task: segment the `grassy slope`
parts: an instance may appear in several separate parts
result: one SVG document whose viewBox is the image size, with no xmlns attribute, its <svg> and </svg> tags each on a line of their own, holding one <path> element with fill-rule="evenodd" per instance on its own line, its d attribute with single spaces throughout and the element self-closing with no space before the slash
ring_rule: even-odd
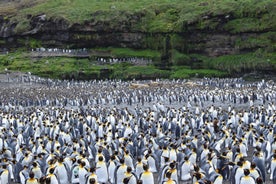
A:
<svg viewBox="0 0 276 184">
<path fill-rule="evenodd" d="M 232 56 L 223 56 L 216 58 L 207 58 L 203 56 L 196 55 L 204 61 L 204 68 L 209 68 L 223 70 L 230 73 L 239 72 L 248 68 L 275 68 L 276 62 L 275 56 L 276 4 L 274 0 L 266 0 L 262 1 L 256 0 L 179 0 L 157 0 L 153 1 L 143 0 L 134 0 L 130 1 L 124 0 L 21 0 L 21 3 L 8 3 L 0 4 L 0 14 L 4 15 L 4 19 L 16 20 L 20 22 L 16 27 L 16 31 L 20 32 L 29 28 L 28 15 L 35 15 L 46 14 L 47 18 L 62 18 L 66 20 L 71 24 L 78 23 L 82 23 L 86 20 L 96 20 L 109 21 L 115 24 L 119 20 L 126 19 L 126 16 L 138 13 L 142 15 L 139 23 L 132 26 L 133 30 L 153 33 L 156 32 L 187 32 L 192 25 L 193 29 L 204 29 L 214 30 L 218 29 L 218 23 L 214 17 L 224 17 L 230 15 L 229 19 L 220 30 L 235 34 L 250 32 L 269 32 L 260 36 L 251 38 L 244 40 L 237 41 L 236 46 L 242 48 L 262 48 L 253 53 L 243 54 Z M 27 71 L 31 70 L 41 75 L 47 76 L 60 77 L 60 69 L 64 73 L 77 72 L 84 69 L 90 69 L 85 72 L 95 75 L 99 75 L 101 68 L 108 68 L 118 70 L 113 76 L 121 76 L 120 71 L 128 69 L 123 78 L 127 78 L 131 76 L 148 75 L 155 75 L 159 76 L 160 71 L 150 67 L 147 69 L 143 67 L 123 66 L 96 66 L 85 60 L 81 61 L 82 67 L 78 69 L 80 60 L 69 58 L 48 58 L 36 61 L 28 61 L 29 58 L 16 53 L 13 55 L 5 56 L 1 56 L 2 70 L 6 67 L 10 69 Z M 165 77 L 181 78 L 198 74 L 208 75 L 223 76 L 225 73 L 214 70 L 197 70 L 187 71 L 187 68 L 173 67 L 171 73 L 169 74 L 163 72 Z M 160 53 L 153 51 L 147 51 L 133 52 L 127 49 L 108 48 L 113 55 L 118 56 L 138 56 L 155 57 L 160 58 Z M 188 65 L 193 55 L 188 55 L 173 49 L 172 59 L 175 65 Z M 47 70 L 40 70 L 42 66 L 47 68 Z M 154 71 L 149 74 L 148 70 Z"/>
<path fill-rule="evenodd" d="M 226 24 L 225 29 L 234 32 L 257 31 L 261 31 L 267 29 L 271 29 L 276 27 L 276 15 L 275 11 L 276 9 L 274 0 L 266 0 L 262 1 L 256 0 L 209 0 L 205 1 L 201 0 L 156 0 L 152 1 L 144 0 L 130 0 L 132 1 L 123 0 L 39 0 L 33 1 L 29 0 L 22 0 L 21 6 L 17 5 L 1 4 L 0 14 L 10 14 L 15 19 L 25 22 L 28 15 L 39 15 L 43 13 L 47 15 L 47 17 L 59 18 L 63 18 L 71 23 L 82 23 L 86 20 L 96 19 L 97 20 L 115 20 L 123 19 L 123 14 L 132 14 L 136 12 L 141 12 L 145 15 L 142 19 L 137 28 L 149 32 L 183 31 L 183 25 L 197 23 L 199 28 L 214 28 L 217 23 L 203 17 L 207 16 L 211 17 L 229 14 L 236 19 Z"/>
<path fill-rule="evenodd" d="M 28 54 L 20 52 L 16 52 L 14 53 L 10 53 L 7 55 L 0 55 L 0 73 L 4 73 L 6 68 L 10 71 L 30 72 L 36 75 L 45 77 L 58 78 L 71 78 L 73 77 L 83 79 L 108 77 L 109 78 L 127 79 L 140 78 L 148 79 L 157 78 L 188 78 L 196 76 L 203 77 L 203 76 L 214 77 L 222 77 L 227 75 L 227 73 L 216 70 L 212 70 L 202 69 L 192 70 L 187 67 L 173 67 L 171 71 L 166 71 L 158 69 L 154 65 L 142 66 L 134 66 L 128 63 L 124 63 L 111 65 L 99 65 L 92 60 L 86 59 L 81 59 L 62 57 L 34 58 L 30 58 Z M 102 70 L 110 70 L 108 76 L 101 74 Z M 120 52 L 120 56 L 122 56 L 122 52 Z"/>
</svg>

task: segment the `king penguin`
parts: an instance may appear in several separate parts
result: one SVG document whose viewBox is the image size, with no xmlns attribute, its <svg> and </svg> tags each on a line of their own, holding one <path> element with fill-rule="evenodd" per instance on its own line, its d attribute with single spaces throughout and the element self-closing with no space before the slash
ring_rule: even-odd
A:
<svg viewBox="0 0 276 184">
<path fill-rule="evenodd" d="M 245 176 L 241 177 L 240 182 L 240 184 L 255 184 L 255 179 L 254 181 L 253 177 L 250 176 L 250 172 L 249 169 L 244 169 L 244 175 Z"/>
<path fill-rule="evenodd" d="M 55 168 L 51 168 L 49 171 L 49 173 L 46 177 L 46 180 L 50 182 L 50 184 L 59 184 L 59 182 L 57 176 L 53 173 L 55 172 Z"/>
<path fill-rule="evenodd" d="M 115 182 L 115 171 L 117 166 L 116 159 L 115 155 L 112 155 L 108 163 L 108 177 L 110 182 L 113 183 Z"/>
<path fill-rule="evenodd" d="M 161 183 L 164 184 L 177 184 L 177 182 L 171 178 L 171 174 L 172 174 L 169 170 L 166 174 L 166 180 Z"/>
<path fill-rule="evenodd" d="M 10 174 L 6 164 L 5 163 L 2 167 L 3 170 L 1 171 L 0 176 L 0 183 L 3 184 L 10 184 L 11 182 Z"/>
<path fill-rule="evenodd" d="M 41 178 L 43 173 L 42 172 L 41 168 L 40 167 L 37 163 L 38 162 L 33 162 L 32 165 L 31 171 L 33 172 L 35 176 L 33 177 L 37 178 Z"/>
<path fill-rule="evenodd" d="M 139 176 L 143 173 L 144 169 L 143 171 L 143 165 L 142 158 L 140 157 L 138 157 L 137 160 L 135 167 L 135 172 L 137 176 Z"/>
<path fill-rule="evenodd" d="M 91 180 L 95 181 L 95 183 L 99 183 L 97 182 L 98 178 L 96 174 L 96 168 L 95 167 L 91 167 L 89 170 L 89 174 L 87 174 L 86 179 L 86 181 L 87 179 L 86 184 L 90 184 Z"/>
<path fill-rule="evenodd" d="M 192 179 L 191 174 L 191 170 L 192 172 L 193 167 L 192 163 L 189 161 L 189 157 L 187 156 L 184 157 L 184 163 L 183 161 L 180 165 L 180 178 L 182 181 L 186 181 Z"/>
<path fill-rule="evenodd" d="M 96 169 L 97 167 L 96 174 L 98 178 L 98 182 L 101 183 L 107 183 L 109 177 L 108 176 L 108 171 L 107 166 L 104 160 L 103 156 L 99 156 L 98 161 L 96 164 Z"/>
<path fill-rule="evenodd" d="M 149 170 L 149 166 L 145 164 L 143 166 L 144 171 L 140 176 L 140 180 L 142 180 L 142 183 L 145 184 L 154 184 L 154 178 L 153 173 Z"/>
<path fill-rule="evenodd" d="M 88 172 L 85 166 L 85 162 L 83 162 L 81 161 L 78 172 L 79 182 L 79 184 L 85 184 L 87 173 L 88 175 Z"/>
<path fill-rule="evenodd" d="M 90 178 L 87 184 L 99 184 L 94 178 Z"/>
<path fill-rule="evenodd" d="M 120 160 L 120 164 L 117 168 L 115 174 L 116 172 L 115 177 L 115 179 L 117 184 L 123 184 L 124 174 L 125 173 L 127 169 L 127 164 L 126 166 L 124 158 L 121 158 Z"/>
<path fill-rule="evenodd" d="M 129 166 L 128 165 L 127 170 L 125 173 L 125 178 L 123 179 L 123 183 L 125 184 L 125 183 L 127 179 L 127 184 L 137 184 L 137 175 L 136 177 L 135 173 L 132 172 L 132 168 Z"/>
<path fill-rule="evenodd" d="M 276 153 L 274 153 L 271 158 L 270 163 L 270 180 L 273 180 L 271 179 L 276 178 Z"/>
<path fill-rule="evenodd" d="M 35 174 L 31 171 L 29 175 L 30 178 L 26 180 L 26 183 L 24 184 L 39 184 L 39 182 L 37 178 L 35 178 Z"/>
<path fill-rule="evenodd" d="M 69 183 L 69 174 L 68 176 L 69 171 L 66 164 L 64 163 L 64 159 L 61 157 L 60 157 L 56 166 L 55 171 L 58 178 L 61 184 L 62 183 Z"/>
</svg>

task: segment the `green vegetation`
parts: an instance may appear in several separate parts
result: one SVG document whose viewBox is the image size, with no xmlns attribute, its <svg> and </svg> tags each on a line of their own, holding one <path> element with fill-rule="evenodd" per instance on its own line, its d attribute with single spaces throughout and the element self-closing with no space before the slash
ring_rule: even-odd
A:
<svg viewBox="0 0 276 184">
<path fill-rule="evenodd" d="M 38 15 L 45 14 L 47 19 L 65 19 L 69 24 L 80 23 L 92 20 L 109 22 L 110 26 L 115 25 L 126 24 L 129 19 L 135 16 L 134 22 L 129 22 L 132 30 L 148 32 L 181 32 L 190 29 L 186 26 L 195 24 L 198 29 L 217 29 L 219 21 L 229 21 L 223 28 L 234 33 L 252 31 L 261 31 L 271 29 L 275 29 L 276 25 L 275 21 L 276 17 L 275 4 L 275 0 L 267 0 L 263 1 L 255 0 L 209 0 L 205 1 L 199 0 L 156 0 L 152 1 L 144 0 L 133 0 L 129 1 L 123 0 L 45 0 L 21 0 L 21 3 L 1 3 L 0 14 L 6 15 L 19 22 L 16 29 L 18 32 L 28 27 L 29 15 Z M 227 18 L 224 16 L 230 16 Z"/>
<path fill-rule="evenodd" d="M 265 71 L 272 71 L 276 69 L 276 53 L 267 53 L 260 49 L 256 51 L 257 52 L 237 55 L 228 55 L 222 56 L 215 58 L 206 58 L 205 60 L 205 64 L 207 68 L 212 68 L 225 71 L 231 74 L 242 74 L 241 72 Z"/>
<path fill-rule="evenodd" d="M 218 70 L 210 69 L 192 69 L 185 67 L 177 67 L 179 68 L 174 68 L 174 70 L 171 75 L 170 78 L 176 79 L 180 78 L 181 79 L 185 78 L 200 77 L 225 77 L 229 75 L 227 74 L 229 73 Z"/>
<path fill-rule="evenodd" d="M 83 59 L 64 57 L 55 57 L 35 58 L 31 58 L 28 54 L 21 52 L 17 52 L 6 55 L 0 55 L 0 72 L 4 72 L 5 68 L 6 68 L 10 71 L 30 72 L 36 75 L 44 77 L 56 78 L 71 79 L 80 79 L 85 80 L 95 78 L 93 79 L 108 78 L 114 78 L 127 80 L 136 79 L 143 79 L 166 78 L 178 78 L 201 77 L 205 76 L 208 77 L 215 76 L 219 77 L 226 76 L 227 73 L 216 70 L 195 70 L 191 69 L 187 66 L 186 68 L 180 67 L 173 67 L 172 70 L 161 70 L 157 68 L 153 65 L 143 66 L 135 65 L 128 63 L 122 63 L 111 65 L 100 65 L 95 62 L 88 59 Z"/>
<path fill-rule="evenodd" d="M 108 48 L 100 48 L 92 49 L 96 52 L 102 52 L 109 55 L 109 56 L 114 57 L 136 57 L 153 58 L 160 58 L 160 52 L 159 52 L 155 50 L 136 50 L 128 48 L 114 48 L 110 47 Z"/>
<path fill-rule="evenodd" d="M 11 71 L 31 72 L 32 73 L 44 77 L 56 78 L 73 79 L 72 78 L 85 80 L 93 78 L 96 79 L 103 78 L 103 76 L 108 78 L 119 78 L 123 79 L 140 78 L 155 78 L 157 77 L 164 78 L 169 76 L 169 73 L 164 72 L 158 69 L 153 66 L 134 66 L 128 63 L 124 63 L 112 65 L 99 65 L 93 60 L 77 58 L 63 57 L 51 57 L 35 58 L 31 58 L 30 55 L 23 52 L 17 52 L 4 55 L 0 55 L 0 71 L 4 72 L 5 68 Z M 107 76 L 106 77 L 105 71 L 109 72 Z M 119 49 L 113 49 L 116 50 L 121 50 Z"/>
<path fill-rule="evenodd" d="M 157 67 L 153 65 L 135 65 L 128 63 L 121 63 L 110 65 L 101 65 L 92 58 L 55 57 L 32 58 L 28 53 L 21 51 L 16 52 L 5 55 L 0 55 L 0 72 L 4 72 L 5 68 L 11 71 L 31 72 L 36 75 L 53 78 L 73 79 L 80 79 L 84 80 L 106 78 L 114 78 L 126 80 L 137 79 L 171 78 L 210 77 L 225 77 L 231 75 L 241 75 L 245 72 L 264 71 L 276 71 L 276 53 L 264 52 L 266 51 L 260 49 L 255 52 L 251 53 L 236 55 L 229 55 L 212 58 L 196 54 L 184 55 L 175 50 L 172 52 L 173 58 L 176 61 L 173 65 L 170 70 L 161 70 Z M 113 48 L 109 48 L 109 51 L 114 57 L 125 56 L 123 50 L 125 49 Z M 197 58 L 200 67 L 196 67 L 198 63 L 192 62 L 191 58 Z M 136 55 L 134 56 L 139 56 L 139 52 L 128 52 Z M 157 54 L 149 52 L 151 56 Z M 118 51 L 118 55 L 113 55 Z M 103 51 L 105 49 L 98 49 Z"/>
<path fill-rule="evenodd" d="M 0 10 L 1 20 L 7 20 L 7 24 L 15 26 L 12 32 L 21 36 L 16 36 L 15 41 L 18 47 L 24 47 L 26 51 L 32 48 L 43 47 L 75 48 L 79 46 L 90 46 L 91 52 L 90 57 L 85 59 L 66 57 L 56 57 L 34 58 L 21 50 L 7 55 L 0 55 L 0 70 L 8 69 L 22 72 L 30 71 L 37 75 L 55 78 L 76 78 L 80 79 L 99 78 L 118 78 L 127 80 L 133 78 L 181 78 L 210 76 L 221 77 L 245 72 L 262 71 L 276 71 L 276 9 L 275 0 L 204 0 L 156 0 L 152 1 L 144 0 L 21 0 L 15 3 L 0 3 Z M 100 65 L 94 62 L 95 57 L 139 57 L 148 58 L 154 61 L 148 66 L 133 66 L 132 64 L 124 63 L 113 65 Z M 48 31 L 43 24 L 32 25 L 40 21 L 54 23 L 60 32 L 53 36 L 55 29 Z M 66 35 L 58 41 L 52 40 L 62 32 L 63 26 L 70 29 L 70 41 L 66 40 Z M 0 44 L 9 45 L 12 39 L 0 39 Z M 43 29 L 38 35 L 33 34 L 39 26 Z M 38 16 L 42 16 L 41 20 L 30 22 Z M 103 38 L 111 38 L 110 42 L 104 43 Z M 46 34 L 43 41 L 40 34 Z M 33 33 L 26 35 L 29 30 Z M 122 38 L 120 43 L 115 43 Z M 79 26 L 75 31 L 75 26 Z M 112 35 L 117 38 L 112 39 Z M 107 47 L 102 49 L 103 45 Z"/>
<path fill-rule="evenodd" d="M 89 79 L 85 77 L 99 78 L 100 71 L 103 67 L 99 66 L 95 66 L 87 59 L 82 59 L 63 57 L 55 57 L 35 58 L 31 58 L 27 55 L 19 52 L 18 53 L 14 53 L 6 55 L 0 55 L 0 71 L 4 71 L 6 68 L 11 71 L 31 72 L 32 73 L 43 77 L 58 78 L 76 78 Z M 82 76 L 79 75 L 84 75 Z"/>
</svg>

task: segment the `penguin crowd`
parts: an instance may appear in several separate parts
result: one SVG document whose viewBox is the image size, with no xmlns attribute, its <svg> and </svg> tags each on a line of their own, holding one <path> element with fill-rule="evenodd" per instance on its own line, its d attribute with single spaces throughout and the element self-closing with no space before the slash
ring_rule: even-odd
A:
<svg viewBox="0 0 276 184">
<path fill-rule="evenodd" d="M 274 81 L 247 82 L 240 78 L 230 79 L 214 79 L 204 78 L 193 81 L 183 80 L 131 81 L 67 81 L 44 79 L 32 76 L 27 86 L 13 85 L 1 86 L 0 111 L 0 184 L 18 183 L 23 184 L 197 184 L 220 184 L 224 183 L 237 184 L 276 184 L 276 87 Z M 132 86 L 134 82 L 139 85 Z"/>
</svg>

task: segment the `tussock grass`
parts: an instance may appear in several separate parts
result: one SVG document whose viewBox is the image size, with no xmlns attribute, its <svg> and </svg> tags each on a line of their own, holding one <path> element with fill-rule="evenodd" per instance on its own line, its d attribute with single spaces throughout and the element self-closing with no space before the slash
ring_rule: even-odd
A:
<svg viewBox="0 0 276 184">
<path fill-rule="evenodd" d="M 21 1 L 17 1 L 5 2 L 6 1 L 0 2 L 0 15 L 4 15 L 9 16 L 16 14 L 21 10 L 30 8 L 40 3 L 45 2 L 42 0 L 19 0 Z"/>
<path fill-rule="evenodd" d="M 15 14 L 13 18 L 17 20 L 26 19 L 27 15 L 37 15 L 44 14 L 49 18 L 62 18 L 66 20 L 70 23 L 83 23 L 90 20 L 107 21 L 112 25 L 125 20 L 129 20 L 130 17 L 136 17 L 132 23 L 132 29 L 137 30 L 151 32 L 177 32 L 186 31 L 188 25 L 197 25 L 198 29 L 217 29 L 216 20 L 216 16 L 224 19 L 225 15 L 230 17 L 225 19 L 226 23 L 224 29 L 234 32 L 244 32 L 253 29 L 253 31 L 260 31 L 268 29 L 275 29 L 276 25 L 275 21 L 276 15 L 276 9 L 274 0 L 267 0 L 263 1 L 253 0 L 209 0 L 205 1 L 199 0 L 155 0 L 153 1 L 143 0 L 61 0 L 21 0 L 19 4 L 13 3 L 0 7 L 1 14 Z"/>
</svg>

